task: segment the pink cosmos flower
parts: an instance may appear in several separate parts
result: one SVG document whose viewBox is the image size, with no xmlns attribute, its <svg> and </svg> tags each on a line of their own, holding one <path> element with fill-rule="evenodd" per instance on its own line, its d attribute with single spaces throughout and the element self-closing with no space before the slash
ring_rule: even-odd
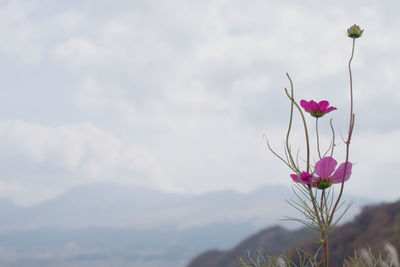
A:
<svg viewBox="0 0 400 267">
<path fill-rule="evenodd" d="M 316 102 L 312 100 L 308 102 L 304 100 L 300 100 L 300 105 L 304 108 L 306 112 L 309 112 L 312 116 L 317 118 L 320 117 L 321 117 L 327 113 L 337 109 L 336 107 L 329 107 L 329 102 L 324 100 L 317 103 Z"/>
<path fill-rule="evenodd" d="M 343 177 L 345 182 L 350 178 L 351 174 L 352 167 L 352 163 L 348 162 L 347 164 L 346 175 L 344 178 L 344 173 L 346 164 L 342 163 L 335 171 L 337 165 L 337 161 L 331 157 L 324 157 L 316 163 L 315 168 L 315 172 L 318 176 L 315 181 L 318 188 L 323 189 L 329 187 L 333 183 L 342 183 Z"/>
<path fill-rule="evenodd" d="M 301 182 L 301 181 L 305 184 L 310 185 L 319 189 L 324 189 L 330 187 L 334 183 L 341 183 L 343 179 L 346 181 L 350 178 L 351 174 L 352 167 L 352 163 L 348 162 L 347 165 L 346 176 L 344 178 L 345 163 L 343 163 L 335 170 L 337 165 L 337 161 L 331 157 L 324 157 L 316 163 L 315 168 L 315 172 L 317 176 L 314 177 L 313 175 L 306 172 L 302 172 L 300 176 L 293 174 L 290 175 L 294 182 Z"/>
<path fill-rule="evenodd" d="M 313 179 L 313 175 L 309 173 L 305 172 L 302 172 L 301 175 L 293 174 L 290 175 L 294 182 L 296 182 L 300 183 L 301 181 L 305 184 L 311 184 Z"/>
</svg>

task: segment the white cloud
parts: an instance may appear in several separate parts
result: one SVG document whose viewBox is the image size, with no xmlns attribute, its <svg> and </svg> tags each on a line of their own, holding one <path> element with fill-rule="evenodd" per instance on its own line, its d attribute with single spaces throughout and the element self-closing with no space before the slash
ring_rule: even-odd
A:
<svg viewBox="0 0 400 267">
<path fill-rule="evenodd" d="M 151 178 L 157 168 L 155 159 L 151 153 L 142 147 L 125 147 L 115 136 L 89 123 L 52 127 L 20 121 L 0 121 L 0 148 L 1 152 L 0 163 L 3 179 L 14 182 L 23 182 L 33 183 L 35 179 L 42 183 L 57 184 L 67 186 L 88 182 L 104 181 L 111 178 L 116 181 L 134 184 L 142 184 L 153 185 Z"/>
<path fill-rule="evenodd" d="M 66 183 L 73 178 L 75 183 L 100 180 L 125 181 L 136 174 L 146 176 L 154 184 L 165 189 L 201 191 L 229 188 L 247 190 L 265 183 L 287 183 L 287 170 L 266 152 L 261 135 L 266 129 L 279 148 L 286 127 L 288 102 L 282 89 L 289 86 L 284 73 L 289 71 L 295 83 L 296 96 L 303 98 L 326 98 L 339 108 L 334 114 L 336 126 L 343 132 L 348 118 L 348 76 L 346 68 L 351 42 L 345 35 L 345 28 L 356 22 L 366 28 L 365 35 L 357 42 L 354 74 L 357 123 L 355 135 L 372 128 L 381 130 L 369 140 L 361 136 L 362 142 L 372 142 L 383 158 L 392 157 L 391 147 L 380 143 L 381 137 L 393 139 L 390 133 L 395 126 L 399 95 L 395 86 L 397 82 L 398 38 L 394 33 L 400 23 L 397 14 L 391 12 L 397 4 L 393 2 L 389 5 L 367 3 L 357 12 L 353 12 L 355 3 L 340 1 L 329 4 L 316 1 L 298 4 L 288 1 L 260 1 L 251 4 L 238 1 L 172 1 L 116 2 L 111 5 L 104 0 L 93 6 L 73 3 L 64 7 L 58 5 L 43 9 L 48 4 L 38 0 L 34 5 L 12 0 L 0 8 L 0 27 L 8 41 L 0 43 L 0 52 L 15 61 L 23 59 L 18 68 L 22 73 L 12 73 L 15 80 L 40 72 L 41 68 L 32 69 L 26 66 L 34 62 L 39 66 L 44 61 L 56 71 L 62 72 L 60 83 L 69 83 L 64 86 L 65 99 L 74 103 L 60 111 L 48 108 L 53 99 L 44 94 L 37 106 L 44 110 L 36 116 L 20 115 L 30 113 L 16 112 L 3 115 L 12 119 L 2 121 L 0 147 L 5 152 L 0 159 L 6 173 L 23 181 L 31 179 L 44 184 L 53 176 Z M 366 166 L 373 166 L 370 156 L 358 160 Z M 383 102 L 388 103 L 385 107 L 389 113 L 379 112 Z M 38 86 L 51 86 L 44 80 Z M 21 111 L 29 109 L 21 104 Z M 36 125 L 27 121 L 40 121 Z"/>
<path fill-rule="evenodd" d="M 30 24 L 29 15 L 30 11 L 34 8 L 34 4 L 28 3 L 23 4 L 16 1 L 9 1 L 7 2 L 3 2 L 0 8 L 0 28 L 2 35 L 0 45 L 0 52 L 5 56 L 11 55 L 24 63 L 33 64 L 39 64 L 42 58 L 43 50 L 42 52 L 43 44 L 43 35 L 41 30 L 37 28 L 35 24 Z"/>
<path fill-rule="evenodd" d="M 400 160 L 398 156 L 398 152 L 400 148 L 400 144 L 398 140 L 400 136 L 400 131 L 396 131 L 380 132 L 372 132 L 358 133 L 353 139 L 352 146 L 350 150 L 351 159 L 355 164 L 354 171 L 351 179 L 351 183 L 348 183 L 348 190 L 359 195 L 365 195 L 375 199 L 383 198 L 389 200 L 394 200 L 399 198 L 397 189 L 391 190 L 392 185 L 395 189 L 399 179 L 399 175 L 396 166 L 399 166 Z"/>
<path fill-rule="evenodd" d="M 66 42 L 58 45 L 55 49 L 55 54 L 57 58 L 63 60 L 69 65 L 74 68 L 78 68 L 89 65 L 95 66 L 95 64 L 102 63 L 102 59 L 104 58 L 104 53 L 101 48 L 97 46 L 91 41 L 84 38 L 71 38 Z"/>
</svg>

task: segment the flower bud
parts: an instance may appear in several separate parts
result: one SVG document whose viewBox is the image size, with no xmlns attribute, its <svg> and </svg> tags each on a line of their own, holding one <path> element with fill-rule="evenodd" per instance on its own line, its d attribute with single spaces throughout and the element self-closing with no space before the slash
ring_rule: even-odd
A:
<svg viewBox="0 0 400 267">
<path fill-rule="evenodd" d="M 364 30 L 361 30 L 361 29 L 358 25 L 354 24 L 354 25 L 347 29 L 347 33 L 350 38 L 358 38 L 362 36 Z"/>
</svg>

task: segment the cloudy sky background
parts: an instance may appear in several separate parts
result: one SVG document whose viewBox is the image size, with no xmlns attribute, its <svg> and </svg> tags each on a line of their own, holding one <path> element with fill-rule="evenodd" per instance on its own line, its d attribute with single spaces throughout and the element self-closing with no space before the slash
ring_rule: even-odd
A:
<svg viewBox="0 0 400 267">
<path fill-rule="evenodd" d="M 173 192 L 200 193 L 217 190 L 232 189 L 246 192 L 266 184 L 290 185 L 289 170 L 267 151 L 262 135 L 267 134 L 275 149 L 281 151 L 288 118 L 289 103 L 282 88 L 290 86 L 284 74 L 288 71 L 294 80 L 296 99 L 328 100 L 339 109 L 321 119 L 322 147 L 329 145 L 329 118 L 333 117 L 337 135 L 346 135 L 349 112 L 349 91 L 347 65 L 351 50 L 351 40 L 344 31 L 355 22 L 365 29 L 364 36 L 357 40 L 353 68 L 356 122 L 350 159 L 356 163 L 351 180 L 346 184 L 347 193 L 387 200 L 398 200 L 400 133 L 398 115 L 400 111 L 399 69 L 400 21 L 397 1 L 265 1 L 82 1 L 33 1 L 0 1 L 0 195 L 29 206 L 55 196 L 74 186 L 100 182 L 143 186 Z M 304 155 L 305 149 L 300 124 L 296 124 L 297 134 L 291 143 Z M 337 149 L 336 158 L 344 162 L 343 142 Z M 310 132 L 314 132 L 313 121 L 309 119 Z"/>
</svg>

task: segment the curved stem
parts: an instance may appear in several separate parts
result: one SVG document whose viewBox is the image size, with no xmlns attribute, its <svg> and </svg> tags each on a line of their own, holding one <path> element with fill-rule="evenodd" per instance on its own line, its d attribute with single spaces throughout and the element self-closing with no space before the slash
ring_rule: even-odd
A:
<svg viewBox="0 0 400 267">
<path fill-rule="evenodd" d="M 319 137 L 318 126 L 318 116 L 316 119 L 316 134 L 317 144 L 317 148 L 319 159 L 323 158 L 321 156 L 319 141 Z"/>
<path fill-rule="evenodd" d="M 266 135 L 263 135 L 263 136 L 266 141 L 267 146 L 270 151 L 278 158 L 283 162 L 291 169 L 295 172 L 297 173 L 297 170 L 293 168 L 292 167 L 288 162 L 283 159 L 280 155 L 273 150 L 269 143 L 268 139 Z"/>
<path fill-rule="evenodd" d="M 331 154 L 331 158 L 333 155 L 335 144 L 335 132 L 334 128 L 332 124 L 332 119 L 330 119 L 330 125 L 332 132 L 332 141 Z"/>
<path fill-rule="evenodd" d="M 288 154 L 290 163 L 292 164 L 293 168 L 297 170 L 298 173 L 300 173 L 300 171 L 296 165 L 293 159 L 289 144 L 289 138 L 292 125 L 293 117 L 293 113 L 294 105 L 292 100 L 291 103 L 290 116 L 288 129 L 286 137 L 286 147 Z M 290 83 L 291 94 L 290 95 L 292 99 L 294 98 L 294 94 L 293 83 L 288 73 L 286 73 L 287 76 L 290 82 Z"/>
<path fill-rule="evenodd" d="M 344 172 L 339 195 L 331 213 L 328 223 L 328 227 L 329 226 L 332 220 L 334 214 L 342 196 L 342 195 L 344 188 L 344 183 L 346 175 L 348 163 L 349 155 L 349 148 L 354 126 L 354 118 L 355 116 L 353 112 L 353 87 L 352 78 L 351 63 L 354 55 L 355 39 L 353 37 L 352 50 L 351 56 L 348 63 L 348 67 L 350 80 L 350 120 L 349 124 L 348 137 L 345 143 L 346 143 L 346 156 Z"/>
<path fill-rule="evenodd" d="M 308 130 L 304 114 L 301 109 L 297 102 L 295 101 L 293 97 L 290 96 L 287 90 L 285 88 L 285 92 L 287 96 L 297 108 L 300 114 L 302 119 L 305 132 L 306 141 L 307 153 L 307 172 L 310 172 L 310 148 Z M 318 224 L 322 232 L 324 232 L 325 227 L 321 220 L 318 210 L 317 203 L 317 201 L 314 196 L 312 192 L 311 185 L 307 186 L 313 207 L 317 218 Z"/>
<path fill-rule="evenodd" d="M 307 155 L 307 172 L 311 171 L 310 170 L 310 148 L 308 130 L 305 118 L 303 113 L 300 107 L 294 99 L 294 98 L 291 97 L 286 89 L 285 88 L 285 92 L 287 96 L 297 108 L 302 118 L 304 128 L 305 132 L 306 141 Z"/>
</svg>

